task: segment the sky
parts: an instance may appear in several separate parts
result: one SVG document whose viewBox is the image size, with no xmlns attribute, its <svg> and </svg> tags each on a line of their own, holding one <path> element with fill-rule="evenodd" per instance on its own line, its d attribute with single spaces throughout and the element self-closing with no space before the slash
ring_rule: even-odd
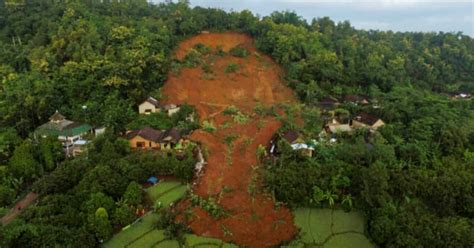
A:
<svg viewBox="0 0 474 248">
<path fill-rule="evenodd" d="M 271 0 L 190 0 L 192 6 L 213 7 L 219 8 L 229 11 L 239 11 L 247 9 L 262 16 L 267 15 L 274 11 L 282 11 L 286 10 L 295 11 L 297 14 L 310 21 L 314 18 L 327 16 L 337 22 L 340 21 L 349 20 L 354 27 L 367 30 L 371 29 L 380 30 L 407 31 L 421 31 L 428 32 L 433 31 L 456 32 L 460 31 L 474 38 L 474 0 Z M 160 2 L 160 0 L 153 0 L 153 2 Z"/>
</svg>

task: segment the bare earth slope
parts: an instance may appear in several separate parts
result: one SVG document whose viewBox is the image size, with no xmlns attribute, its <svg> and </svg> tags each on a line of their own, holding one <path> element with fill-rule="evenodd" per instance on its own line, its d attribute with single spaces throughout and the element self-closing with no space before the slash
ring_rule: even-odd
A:
<svg viewBox="0 0 474 248">
<path fill-rule="evenodd" d="M 244 34 L 234 33 L 214 33 L 198 35 L 181 43 L 176 53 L 177 59 L 182 59 L 195 44 L 201 43 L 207 46 L 215 47 L 219 45 L 226 51 L 241 44 L 251 52 L 247 58 L 237 58 L 230 55 L 216 58 L 212 65 L 213 74 L 212 79 L 205 77 L 202 68 L 185 68 L 177 75 L 171 74 L 162 91 L 166 103 L 187 103 L 196 106 L 202 120 L 212 121 L 218 129 L 213 134 L 199 130 L 192 134 L 191 139 L 201 143 L 207 152 L 208 163 L 202 176 L 197 179 L 193 191 L 202 198 L 214 197 L 227 214 L 217 219 L 212 217 L 205 211 L 198 207 L 192 209 L 193 214 L 188 223 L 192 230 L 198 235 L 214 237 L 248 247 L 266 247 L 276 245 L 284 241 L 292 239 L 296 232 L 291 212 L 285 207 L 276 207 L 272 199 L 260 191 L 260 182 L 256 150 L 260 144 L 265 145 L 282 124 L 271 117 L 259 117 L 253 114 L 253 109 L 258 103 L 268 106 L 284 102 L 296 102 L 293 92 L 285 86 L 281 79 L 284 71 L 268 57 L 257 53 L 252 39 Z M 233 105 L 252 118 L 247 123 L 236 123 L 228 116 L 223 116 L 222 111 L 229 105 Z M 225 73 L 226 66 L 231 62 L 239 64 L 240 68 L 236 73 Z M 223 140 L 230 136 L 235 136 L 235 141 L 230 145 Z"/>
</svg>

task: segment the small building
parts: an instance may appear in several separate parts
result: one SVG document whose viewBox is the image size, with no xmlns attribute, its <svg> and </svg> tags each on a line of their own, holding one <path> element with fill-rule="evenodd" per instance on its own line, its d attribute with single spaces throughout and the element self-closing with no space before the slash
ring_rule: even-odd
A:
<svg viewBox="0 0 474 248">
<path fill-rule="evenodd" d="M 74 142 L 72 150 L 72 156 L 74 156 L 74 157 L 79 155 L 86 151 L 87 146 L 89 143 L 89 141 L 85 140 L 78 140 Z"/>
<path fill-rule="evenodd" d="M 284 132 L 281 136 L 277 134 L 274 135 L 267 146 L 267 154 L 272 155 L 278 155 L 280 152 L 278 148 L 278 142 L 282 139 L 288 142 L 292 148 L 293 150 L 302 152 L 301 153 L 301 154 L 306 156 L 311 157 L 313 156 L 314 146 L 316 146 L 312 143 L 310 144 L 306 144 L 298 132 L 294 130 L 291 130 Z"/>
<path fill-rule="evenodd" d="M 160 112 L 161 108 L 160 107 L 159 101 L 152 97 L 148 97 L 144 102 L 139 105 L 139 114 L 149 114 L 153 113 Z"/>
<path fill-rule="evenodd" d="M 353 129 L 352 128 L 349 123 L 347 124 L 343 124 L 339 122 L 336 118 L 332 118 L 331 121 L 324 125 L 324 127 L 320 134 L 319 133 L 320 138 L 323 138 L 328 136 L 329 135 L 334 135 L 338 133 L 351 133 Z"/>
<path fill-rule="evenodd" d="M 365 113 L 361 113 L 357 115 L 352 119 L 351 127 L 354 128 L 368 128 L 372 130 L 377 130 L 377 129 L 385 124 L 381 119 L 372 115 Z"/>
<path fill-rule="evenodd" d="M 72 121 L 67 119 L 57 111 L 49 118 L 49 122 L 46 123 L 37 128 L 34 133 L 35 136 L 45 137 L 50 136 L 57 136 L 59 141 L 63 144 L 63 148 L 67 155 L 71 155 L 74 147 L 74 143 L 82 139 L 86 135 L 92 132 L 92 127 L 88 124 L 84 124 L 77 122 Z"/>
<path fill-rule="evenodd" d="M 463 92 L 459 92 L 461 93 L 457 93 L 453 95 L 452 94 L 452 99 L 469 99 L 471 98 L 471 94 Z"/>
<path fill-rule="evenodd" d="M 146 128 L 138 129 L 127 132 L 126 137 L 127 140 L 129 140 L 130 146 L 133 149 L 159 149 L 161 148 L 160 144 L 161 140 L 162 132 L 149 127 L 144 127 Z"/>
<path fill-rule="evenodd" d="M 179 132 L 176 128 L 172 128 L 166 131 L 165 131 L 161 137 L 160 142 L 161 148 L 164 150 L 170 150 L 176 148 L 176 147 L 181 148 L 183 140 L 182 137 Z"/>
<path fill-rule="evenodd" d="M 175 104 L 167 104 L 162 107 L 163 111 L 169 116 L 171 116 L 175 114 L 180 111 L 180 106 Z"/>
<path fill-rule="evenodd" d="M 98 127 L 94 128 L 94 130 L 95 136 L 99 136 L 100 135 L 105 134 L 106 130 L 106 127 L 102 126 L 100 127 Z"/>
</svg>

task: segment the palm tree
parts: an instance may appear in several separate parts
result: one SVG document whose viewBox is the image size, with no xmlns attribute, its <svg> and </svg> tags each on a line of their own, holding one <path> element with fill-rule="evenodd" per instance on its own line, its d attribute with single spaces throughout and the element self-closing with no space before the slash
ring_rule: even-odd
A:
<svg viewBox="0 0 474 248">
<path fill-rule="evenodd" d="M 333 207 L 335 203 L 335 200 L 337 200 L 338 196 L 330 191 L 326 191 L 324 195 L 324 199 L 327 200 L 330 207 Z"/>
<path fill-rule="evenodd" d="M 353 200 L 351 194 L 347 194 L 349 195 L 345 195 L 342 200 L 342 205 L 346 206 L 348 209 L 352 209 L 353 205 Z"/>
<path fill-rule="evenodd" d="M 311 201 L 312 204 L 313 202 L 317 205 L 319 205 L 325 198 L 325 194 L 318 186 L 314 186 L 313 189 L 313 195 L 310 201 Z"/>
</svg>

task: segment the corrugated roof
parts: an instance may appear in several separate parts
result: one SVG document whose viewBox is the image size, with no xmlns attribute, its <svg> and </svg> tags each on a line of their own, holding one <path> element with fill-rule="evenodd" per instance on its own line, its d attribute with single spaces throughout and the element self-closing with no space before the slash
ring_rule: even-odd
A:
<svg viewBox="0 0 474 248">
<path fill-rule="evenodd" d="M 348 132 L 352 131 L 352 129 L 349 124 L 340 124 L 338 125 L 328 125 L 329 129 L 332 133 L 341 132 Z"/>
<path fill-rule="evenodd" d="M 57 111 L 50 117 L 50 121 L 42 125 L 35 130 L 35 134 L 36 133 L 40 135 L 53 136 L 76 136 L 87 132 L 91 130 L 92 126 L 85 124 L 68 120 L 62 115 Z"/>
<path fill-rule="evenodd" d="M 145 102 L 149 102 L 150 103 L 156 107 L 159 107 L 160 105 L 158 100 L 150 96 L 151 97 L 148 97 L 145 101 Z"/>
<path fill-rule="evenodd" d="M 169 142 L 174 144 L 178 143 L 181 138 L 181 136 L 179 132 L 176 128 L 172 128 L 168 130 L 162 135 L 161 140 L 164 141 Z"/>
<path fill-rule="evenodd" d="M 353 119 L 355 120 L 368 125 L 371 126 L 377 122 L 380 118 L 377 117 L 369 114 L 367 113 L 360 113 Z"/>
<path fill-rule="evenodd" d="M 58 110 L 56 110 L 56 112 L 48 119 L 51 121 L 57 122 L 60 121 L 65 120 L 65 117 L 64 116 L 60 114 Z"/>
<path fill-rule="evenodd" d="M 282 138 L 283 138 L 289 142 L 290 144 L 292 143 L 299 138 L 299 135 L 297 131 L 293 130 L 289 130 L 284 133 L 283 132 Z"/>
</svg>

